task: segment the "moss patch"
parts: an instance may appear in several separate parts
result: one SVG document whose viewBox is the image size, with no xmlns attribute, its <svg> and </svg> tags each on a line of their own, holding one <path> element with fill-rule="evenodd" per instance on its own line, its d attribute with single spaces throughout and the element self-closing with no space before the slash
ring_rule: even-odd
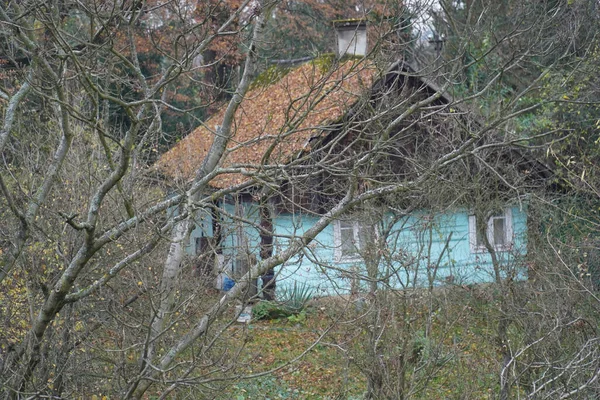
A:
<svg viewBox="0 0 600 400">
<path fill-rule="evenodd" d="M 288 74 L 291 70 L 291 68 L 279 66 L 280 65 L 272 65 L 264 71 L 257 76 L 253 81 L 250 86 L 250 90 L 257 88 L 264 88 L 272 85 L 276 83 Z"/>
<path fill-rule="evenodd" d="M 317 67 L 321 72 L 326 72 L 330 70 L 334 64 L 335 60 L 335 54 L 333 53 L 326 53 L 311 61 L 313 65 Z"/>
<path fill-rule="evenodd" d="M 258 88 L 266 88 L 276 83 L 286 76 L 291 71 L 298 67 L 297 66 L 291 67 L 285 67 L 278 65 L 272 65 L 256 77 L 250 85 L 250 90 Z M 308 62 L 318 68 L 321 73 L 325 73 L 331 70 L 334 66 L 350 60 L 359 60 L 365 57 L 360 56 L 344 55 L 339 61 L 334 53 L 326 53 Z"/>
<path fill-rule="evenodd" d="M 336 54 L 332 53 L 326 53 L 311 61 L 319 70 L 320 72 L 325 73 L 329 71 L 337 65 L 340 65 L 348 61 L 352 60 L 357 61 L 365 58 L 362 56 L 348 55 L 344 55 L 341 59 L 337 59 Z"/>
</svg>

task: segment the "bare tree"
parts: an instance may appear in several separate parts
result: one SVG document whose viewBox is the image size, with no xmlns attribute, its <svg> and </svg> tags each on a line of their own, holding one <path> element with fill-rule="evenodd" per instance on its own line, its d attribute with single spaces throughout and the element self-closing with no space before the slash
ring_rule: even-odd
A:
<svg viewBox="0 0 600 400">
<path fill-rule="evenodd" d="M 537 164 L 514 148 L 550 138 L 553 132 L 543 131 L 533 136 L 515 136 L 515 121 L 539 108 L 538 104 L 521 106 L 520 101 L 537 92 L 551 68 L 571 56 L 568 43 L 561 47 L 567 54 L 540 61 L 548 44 L 545 35 L 565 13 L 550 7 L 538 23 L 524 29 L 518 22 L 532 22 L 529 1 L 521 19 L 493 36 L 489 4 L 469 2 L 464 20 L 443 1 L 444 27 L 453 30 L 454 48 L 425 70 L 404 57 L 412 43 L 398 43 L 407 28 L 384 15 L 378 21 L 378 40 L 365 60 L 340 61 L 327 55 L 304 68 L 304 79 L 314 78 L 306 92 L 281 91 L 291 103 L 280 115 L 259 115 L 260 135 L 244 137 L 243 105 L 260 92 L 260 78 L 250 87 L 262 61 L 266 24 L 278 2 L 213 1 L 200 5 L 183 1 L 65 1 L 61 2 L 13 1 L 0 9 L 2 127 L 0 132 L 2 209 L 0 282 L 3 299 L 0 312 L 6 328 L 0 333 L 0 378 L 5 398 L 67 397 L 105 392 L 125 398 L 142 398 L 154 390 L 164 398 L 186 384 L 201 387 L 234 375 L 236 355 L 219 348 L 219 339 L 230 321 L 223 318 L 232 302 L 245 296 L 255 280 L 296 257 L 306 257 L 332 275 L 344 274 L 367 288 L 369 347 L 361 367 L 369 377 L 368 397 L 409 397 L 421 390 L 446 359 L 441 353 L 424 360 L 415 345 L 418 334 L 434 353 L 436 343 L 429 340 L 427 323 L 420 330 L 406 323 L 412 306 L 429 302 L 431 314 L 442 255 L 434 256 L 425 240 L 435 229 L 434 217 L 423 220 L 419 260 L 411 258 L 398 240 L 389 248 L 396 224 L 414 209 L 444 210 L 449 203 L 480 204 L 481 222 L 496 210 L 490 199 L 522 201 L 531 192 L 533 178 L 524 178 Z M 208 135 L 199 159 L 182 179 L 171 175 L 168 196 L 153 163 L 165 142 L 161 120 L 166 113 L 190 113 L 175 106 L 174 92 L 184 80 L 206 85 L 201 78 L 211 67 L 201 57 L 219 41 L 244 49 L 234 55 L 245 59 L 230 100 L 203 127 Z M 509 398 L 512 386 L 523 385 L 531 396 L 570 396 L 597 388 L 597 372 L 584 372 L 584 366 L 597 365 L 596 336 L 573 345 L 575 350 L 561 371 L 549 378 L 531 373 L 542 361 L 520 361 L 540 344 L 555 351 L 548 339 L 559 330 L 546 323 L 518 348 L 509 347 L 509 327 L 517 324 L 528 299 L 514 297 L 517 269 L 495 257 L 492 244 L 484 243 L 494 262 L 492 274 L 501 294 L 497 336 L 503 359 L 499 367 L 502 398 Z M 239 231 L 254 230 L 260 239 L 259 256 L 231 290 L 220 296 L 187 281 L 190 274 L 185 249 L 195 224 L 218 215 Z M 322 231 L 351 212 L 359 214 L 371 208 L 378 218 L 391 209 L 394 222 L 371 234 L 372 249 L 364 248 L 365 270 L 349 274 L 312 250 Z M 294 226 L 290 233 L 274 232 L 271 207 L 293 208 L 314 218 L 310 227 Z M 393 293 L 394 282 L 404 282 L 407 288 L 419 286 L 417 271 L 425 271 L 428 294 L 421 303 L 408 292 Z M 392 338 L 383 327 L 393 324 L 402 338 L 394 359 L 380 359 L 381 347 L 389 348 Z M 251 217 L 226 205 L 252 195 L 259 212 Z M 532 63 L 527 82 L 509 82 L 509 94 L 496 89 L 508 77 Z M 313 117 L 323 107 L 341 109 L 327 127 Z M 344 84 L 367 77 L 369 90 L 353 93 Z M 254 151 L 261 140 L 268 144 L 253 159 L 237 159 L 236 154 Z M 560 329 L 579 325 L 581 317 L 560 323 Z M 311 146 L 284 148 L 299 137 Z M 268 85 L 281 77 L 275 71 L 267 70 Z M 554 381 L 579 382 L 561 391 Z M 597 299 L 589 286 L 581 285 L 584 295 Z M 565 261 L 558 250 L 543 254 Z M 491 38 L 483 44 L 477 33 L 485 31 Z M 414 370 L 428 371 L 416 380 Z M 488 189 L 501 186 L 501 196 Z M 273 241 L 286 242 L 284 247 L 273 246 Z M 544 364 L 546 372 L 556 364 Z"/>
</svg>

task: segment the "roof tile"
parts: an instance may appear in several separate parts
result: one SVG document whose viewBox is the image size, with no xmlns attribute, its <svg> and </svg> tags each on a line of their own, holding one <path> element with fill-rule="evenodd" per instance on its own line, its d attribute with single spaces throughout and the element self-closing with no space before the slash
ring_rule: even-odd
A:
<svg viewBox="0 0 600 400">
<path fill-rule="evenodd" d="M 376 76 L 376 68 L 365 61 L 351 59 L 340 64 L 330 70 L 326 70 L 315 62 L 306 63 L 292 70 L 276 82 L 269 85 L 257 85 L 249 91 L 236 112 L 232 139 L 219 166 L 228 167 L 243 165 L 250 170 L 259 168 L 267 151 L 272 150 L 267 164 L 286 163 L 301 151 L 308 149 L 309 140 L 320 133 L 319 127 L 325 126 L 339 120 L 350 107 L 366 92 L 370 89 Z M 157 167 L 169 177 L 178 180 L 191 180 L 210 149 L 217 125 L 222 121 L 226 108 L 226 104 L 201 126 L 196 129 L 163 155 L 157 163 Z M 248 178 L 241 174 L 222 174 L 213 179 L 210 184 L 217 189 L 244 182 Z"/>
</svg>

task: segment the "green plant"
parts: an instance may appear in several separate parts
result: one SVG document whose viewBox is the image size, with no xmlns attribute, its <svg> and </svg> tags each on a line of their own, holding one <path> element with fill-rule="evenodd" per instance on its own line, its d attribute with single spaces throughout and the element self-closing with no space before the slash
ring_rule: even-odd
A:
<svg viewBox="0 0 600 400">
<path fill-rule="evenodd" d="M 280 297 L 281 300 L 277 302 L 269 301 L 261 301 L 254 306 L 252 312 L 254 319 L 258 320 L 265 319 L 270 319 L 287 318 L 290 322 L 297 323 L 303 322 L 306 318 L 305 308 L 312 297 L 312 290 L 305 284 L 299 285 L 295 284 L 292 288 L 283 290 Z"/>
<path fill-rule="evenodd" d="M 284 381 L 278 380 L 276 377 L 268 375 L 268 376 L 261 377 L 249 380 L 241 380 L 233 386 L 231 391 L 226 394 L 227 398 L 233 398 L 237 400 L 241 400 L 261 398 L 277 398 L 282 399 L 293 398 L 293 394 Z"/>
<path fill-rule="evenodd" d="M 299 324 L 303 324 L 306 320 L 307 315 L 306 310 L 302 310 L 302 311 L 296 314 L 293 314 L 287 317 L 288 321 L 292 323 Z"/>
<path fill-rule="evenodd" d="M 276 302 L 268 301 L 261 301 L 254 306 L 252 310 L 252 314 L 255 320 L 259 320 L 263 319 L 267 320 L 272 319 L 286 318 L 294 314 L 293 312 L 283 305 Z"/>
<path fill-rule="evenodd" d="M 313 296 L 313 292 L 307 284 L 298 285 L 295 282 L 292 288 L 284 288 L 280 298 L 280 302 L 287 308 L 291 310 L 295 314 L 299 313 L 304 310 L 306 306 Z"/>
</svg>

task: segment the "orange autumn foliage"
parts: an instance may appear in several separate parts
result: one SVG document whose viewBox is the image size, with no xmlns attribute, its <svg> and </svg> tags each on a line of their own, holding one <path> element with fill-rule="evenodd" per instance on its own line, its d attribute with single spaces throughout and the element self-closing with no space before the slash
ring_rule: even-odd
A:
<svg viewBox="0 0 600 400">
<path fill-rule="evenodd" d="M 311 139 L 320 135 L 323 128 L 339 120 L 371 87 L 378 74 L 375 66 L 363 60 L 348 60 L 328 70 L 311 61 L 292 70 L 278 81 L 268 85 L 257 85 L 249 91 L 236 113 L 232 136 L 220 167 L 242 166 L 249 171 L 255 171 L 265 164 L 279 164 L 287 162 L 300 152 L 309 149 Z M 191 180 L 208 153 L 217 127 L 223 119 L 226 106 L 222 106 L 214 115 L 162 156 L 156 166 L 163 173 L 175 180 Z M 212 187 L 222 188 L 244 182 L 247 178 L 240 173 L 219 175 L 209 183 Z"/>
</svg>

